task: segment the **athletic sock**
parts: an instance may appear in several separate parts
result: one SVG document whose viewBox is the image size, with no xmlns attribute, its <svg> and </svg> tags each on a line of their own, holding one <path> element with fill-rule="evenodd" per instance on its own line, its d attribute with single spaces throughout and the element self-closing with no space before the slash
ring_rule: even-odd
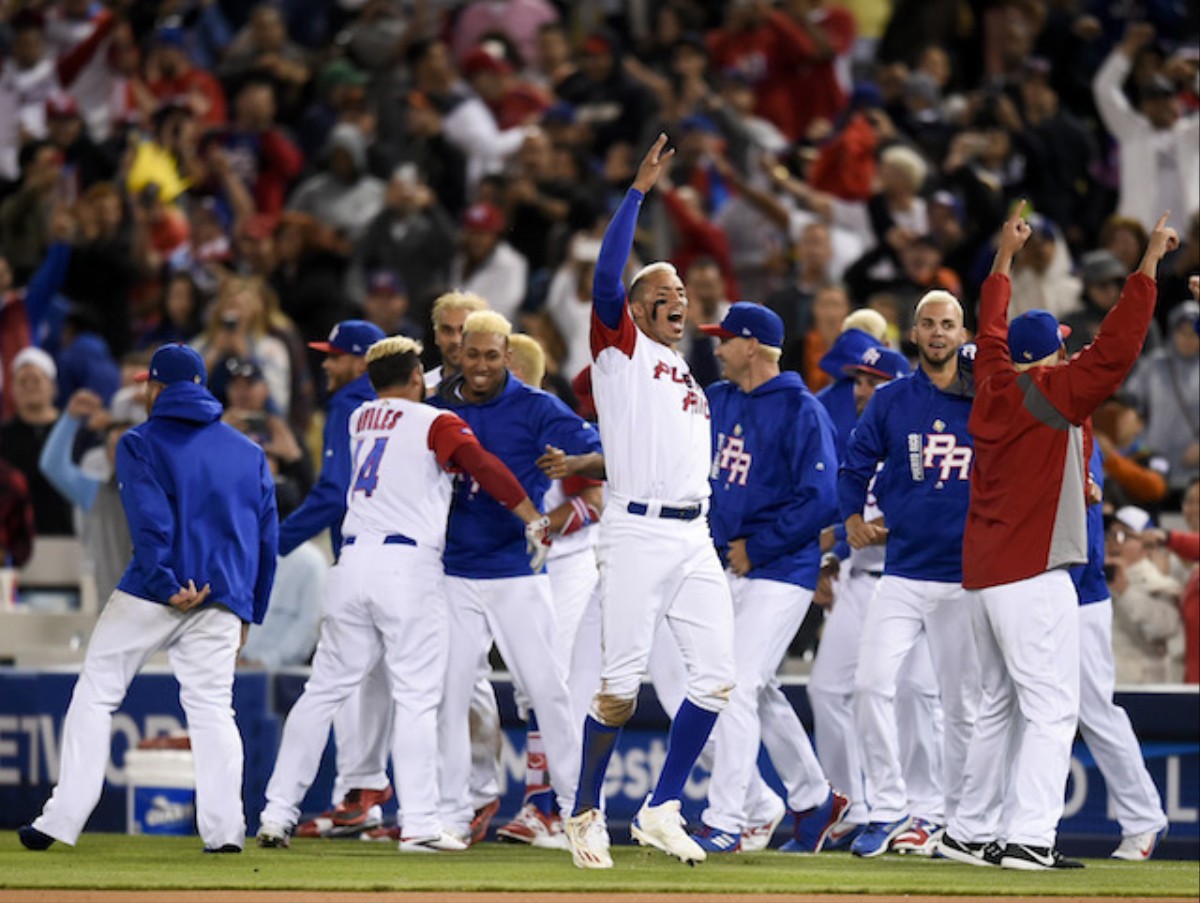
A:
<svg viewBox="0 0 1200 903">
<path fill-rule="evenodd" d="M 533 804 L 544 816 L 552 814 L 555 802 L 549 779 L 547 762 L 535 712 L 530 709 L 527 724 L 527 744 L 525 786 L 523 804 Z"/>
<path fill-rule="evenodd" d="M 589 714 L 585 720 L 583 736 L 583 752 L 579 783 L 577 790 L 574 812 L 575 816 L 587 810 L 600 808 L 604 780 L 608 764 L 621 729 L 603 724 Z"/>
<path fill-rule="evenodd" d="M 718 713 L 706 710 L 685 699 L 677 712 L 670 731 L 666 757 L 661 774 L 650 801 L 651 806 L 660 805 L 670 800 L 681 798 L 685 783 L 714 726 Z"/>
</svg>

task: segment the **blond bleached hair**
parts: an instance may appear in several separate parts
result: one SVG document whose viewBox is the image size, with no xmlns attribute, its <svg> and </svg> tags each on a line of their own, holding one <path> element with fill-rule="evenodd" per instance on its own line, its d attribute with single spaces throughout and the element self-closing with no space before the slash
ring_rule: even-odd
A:
<svg viewBox="0 0 1200 903">
<path fill-rule="evenodd" d="M 489 310 L 476 310 L 467 317 L 464 323 L 463 332 L 464 337 L 471 334 L 487 334 L 496 335 L 508 339 L 512 334 L 512 325 L 503 315 Z"/>
<path fill-rule="evenodd" d="M 660 272 L 679 277 L 678 269 L 672 264 L 666 261 L 657 261 L 644 266 L 635 273 L 630 283 L 628 294 L 629 298 L 633 300 L 640 283 L 647 277 Z"/>
<path fill-rule="evenodd" d="M 546 371 L 545 353 L 540 343 L 534 337 L 516 332 L 508 337 L 510 356 L 510 370 L 516 372 L 522 381 L 535 388 L 540 388 Z"/>
<path fill-rule="evenodd" d="M 958 313 L 960 326 L 964 321 L 964 312 L 960 301 L 950 292 L 939 289 L 935 289 L 928 292 L 920 299 L 914 310 L 913 319 L 914 323 L 919 319 L 922 311 L 927 305 L 935 303 L 947 303 L 956 309 Z"/>
<path fill-rule="evenodd" d="M 431 315 L 434 326 L 440 325 L 444 312 L 451 310 L 463 310 L 469 312 L 486 311 L 489 307 L 488 301 L 476 293 L 458 290 L 454 290 L 440 295 L 433 303 Z"/>
<path fill-rule="evenodd" d="M 371 345 L 366 354 L 365 359 L 368 364 L 375 361 L 388 357 L 406 354 L 411 352 L 419 356 L 423 350 L 423 346 L 421 342 L 406 336 L 393 336 L 378 341 Z"/>
<path fill-rule="evenodd" d="M 880 159 L 880 164 L 892 164 L 905 173 L 911 184 L 914 191 L 919 191 L 928 174 L 928 165 L 921 154 L 909 147 L 902 145 L 893 145 L 882 152 Z"/>
<path fill-rule="evenodd" d="M 877 341 L 884 342 L 887 336 L 888 326 L 886 318 L 878 311 L 868 308 L 863 308 L 850 313 L 842 322 L 842 333 L 852 329 L 857 329 L 874 337 Z"/>
<path fill-rule="evenodd" d="M 758 351 L 765 359 L 771 363 L 778 363 L 781 358 L 782 353 L 782 349 L 777 347 L 766 345 L 759 343 Z"/>
</svg>

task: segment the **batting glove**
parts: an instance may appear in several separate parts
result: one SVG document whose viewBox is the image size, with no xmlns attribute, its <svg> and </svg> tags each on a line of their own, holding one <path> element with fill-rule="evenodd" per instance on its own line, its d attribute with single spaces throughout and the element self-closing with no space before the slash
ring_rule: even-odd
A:
<svg viewBox="0 0 1200 903">
<path fill-rule="evenodd" d="M 526 524 L 525 531 L 527 552 L 530 556 L 530 569 L 535 573 L 539 572 L 542 568 L 548 555 L 551 545 L 550 521 L 548 517 L 544 516 L 537 520 Z"/>
</svg>

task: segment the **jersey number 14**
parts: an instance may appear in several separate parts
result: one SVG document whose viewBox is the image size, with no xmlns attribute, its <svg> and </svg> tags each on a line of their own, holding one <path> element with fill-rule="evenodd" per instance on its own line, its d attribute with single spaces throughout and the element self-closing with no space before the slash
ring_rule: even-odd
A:
<svg viewBox="0 0 1200 903">
<path fill-rule="evenodd" d="M 359 467 L 353 486 L 353 492 L 363 492 L 370 499 L 378 483 L 380 465 L 389 437 L 379 437 L 375 441 L 373 446 Z"/>
</svg>

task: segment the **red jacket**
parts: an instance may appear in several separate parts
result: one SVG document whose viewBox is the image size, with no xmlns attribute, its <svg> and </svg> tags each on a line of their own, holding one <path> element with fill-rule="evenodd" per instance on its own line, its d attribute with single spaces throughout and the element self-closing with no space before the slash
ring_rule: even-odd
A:
<svg viewBox="0 0 1200 903">
<path fill-rule="evenodd" d="M 1182 618 L 1185 630 L 1185 661 L 1184 682 L 1190 684 L 1200 683 L 1200 566 L 1192 568 L 1180 602 Z M 1195 533 L 1171 531 L 1168 536 L 1168 547 L 1179 556 L 1193 562 L 1200 561 L 1200 534 Z"/>
<path fill-rule="evenodd" d="M 1086 562 L 1087 463 L 1091 452 L 1091 434 L 1084 426 L 1095 409 L 1119 388 L 1137 360 L 1154 311 L 1157 283 L 1138 272 L 1128 278 L 1121 299 L 1105 318 L 1095 341 L 1064 366 L 1036 368 L 1019 374 L 1014 368 L 1007 343 L 1007 312 L 1012 283 L 1005 275 L 991 275 L 983 284 L 975 365 L 976 395 L 968 428 L 975 441 L 975 458 L 964 538 L 963 586 L 972 590 L 1013 583 L 1053 569 Z"/>
</svg>

